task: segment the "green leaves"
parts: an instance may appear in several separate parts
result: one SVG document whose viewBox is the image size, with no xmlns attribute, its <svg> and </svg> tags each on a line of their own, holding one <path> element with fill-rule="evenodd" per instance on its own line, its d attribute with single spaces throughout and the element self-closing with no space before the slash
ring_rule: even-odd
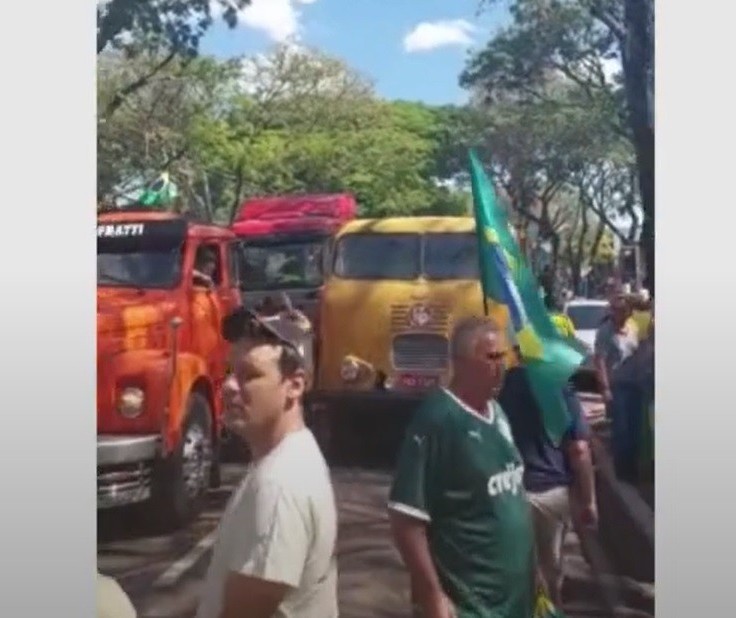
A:
<svg viewBox="0 0 736 618">
<path fill-rule="evenodd" d="M 98 194 L 109 197 L 136 193 L 136 188 L 166 169 L 181 188 L 184 205 L 225 223 L 246 196 L 283 193 L 351 191 L 358 197 L 362 216 L 467 213 L 468 204 L 466 195 L 439 185 L 435 178 L 444 178 L 440 155 L 449 112 L 419 103 L 382 101 L 375 96 L 371 82 L 339 60 L 317 51 L 280 46 L 267 55 L 225 63 L 207 57 L 190 60 L 173 59 L 151 74 L 162 62 L 162 54 L 146 53 L 131 59 L 117 53 L 102 54 L 98 67 Z M 124 85 L 140 80 L 141 76 L 149 76 L 144 85 L 125 96 L 112 113 L 107 113 Z"/>
</svg>

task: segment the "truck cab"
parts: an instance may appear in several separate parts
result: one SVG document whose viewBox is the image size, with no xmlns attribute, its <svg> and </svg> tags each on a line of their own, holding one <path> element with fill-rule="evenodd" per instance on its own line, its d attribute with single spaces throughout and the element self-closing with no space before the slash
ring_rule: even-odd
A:
<svg viewBox="0 0 736 618">
<path fill-rule="evenodd" d="M 227 346 L 219 331 L 222 317 L 240 304 L 235 235 L 223 227 L 193 222 L 179 215 L 142 209 L 134 209 L 97 213 L 97 496 L 98 510 L 140 503 L 167 527 L 179 527 L 198 513 L 208 488 L 219 481 L 219 435 L 222 427 L 221 390 L 227 371 Z"/>
<path fill-rule="evenodd" d="M 296 309 L 300 310 L 313 322 L 317 319 L 321 293 L 334 237 L 343 224 L 357 216 L 357 203 L 351 194 L 319 194 L 315 195 L 290 195 L 252 198 L 244 202 L 230 229 L 239 237 L 242 283 L 244 292 L 243 301 L 246 305 L 264 315 L 272 315 L 282 308 L 282 297 L 287 294 Z"/>
</svg>

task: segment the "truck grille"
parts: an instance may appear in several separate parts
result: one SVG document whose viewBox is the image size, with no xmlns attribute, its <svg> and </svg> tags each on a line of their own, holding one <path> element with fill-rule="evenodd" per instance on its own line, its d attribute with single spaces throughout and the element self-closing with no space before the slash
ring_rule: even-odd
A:
<svg viewBox="0 0 736 618">
<path fill-rule="evenodd" d="M 403 370 L 414 370 L 443 371 L 448 368 L 449 347 L 447 338 L 441 335 L 425 333 L 421 334 L 415 333 L 398 335 L 394 338 L 392 349 L 393 364 L 396 369 Z"/>
<path fill-rule="evenodd" d="M 430 322 L 422 326 L 422 330 L 426 331 L 443 333 L 447 331 L 448 327 L 450 313 L 447 307 L 439 304 L 429 304 L 417 303 L 423 305 L 428 311 Z M 412 324 L 410 315 L 412 309 L 416 305 L 406 304 L 391 306 L 391 328 L 393 332 L 399 332 L 411 330 L 415 328 Z"/>
</svg>

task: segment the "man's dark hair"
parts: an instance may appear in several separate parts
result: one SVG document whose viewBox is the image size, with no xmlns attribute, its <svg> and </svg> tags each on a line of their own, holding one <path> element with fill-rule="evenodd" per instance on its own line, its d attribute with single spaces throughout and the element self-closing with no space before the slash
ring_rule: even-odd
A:
<svg viewBox="0 0 736 618">
<path fill-rule="evenodd" d="M 217 255 L 214 249 L 210 247 L 202 246 L 197 249 L 195 256 L 195 265 L 199 265 L 212 262 L 213 263 L 217 263 Z"/>
<path fill-rule="evenodd" d="M 283 376 L 291 376 L 297 371 L 305 368 L 305 359 L 298 349 L 296 344 L 282 335 L 272 326 L 264 321 L 254 312 L 244 307 L 239 307 L 224 318 L 222 322 L 222 337 L 231 344 L 246 339 L 254 343 L 262 343 L 279 346 L 282 351 L 278 363 L 279 368 Z"/>
</svg>

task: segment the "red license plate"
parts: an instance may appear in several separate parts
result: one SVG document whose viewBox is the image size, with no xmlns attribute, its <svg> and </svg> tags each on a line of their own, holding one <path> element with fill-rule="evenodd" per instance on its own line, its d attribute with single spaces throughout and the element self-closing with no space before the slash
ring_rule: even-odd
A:
<svg viewBox="0 0 736 618">
<path fill-rule="evenodd" d="M 440 377 L 435 375 L 402 374 L 397 377 L 397 383 L 402 387 L 412 389 L 429 389 L 437 386 L 440 381 Z"/>
</svg>

